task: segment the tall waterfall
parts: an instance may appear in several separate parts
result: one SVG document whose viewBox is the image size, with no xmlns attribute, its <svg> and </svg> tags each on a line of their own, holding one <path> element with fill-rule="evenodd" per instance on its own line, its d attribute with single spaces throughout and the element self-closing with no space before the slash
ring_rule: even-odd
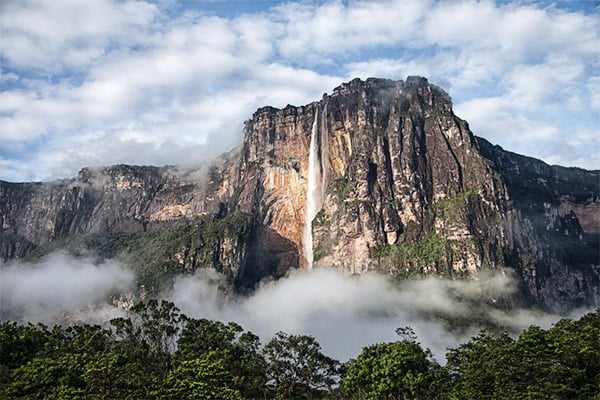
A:
<svg viewBox="0 0 600 400">
<path fill-rule="evenodd" d="M 312 128 L 310 140 L 309 153 L 307 192 L 307 196 L 305 208 L 305 221 L 303 233 L 303 253 L 305 260 L 307 269 L 312 269 L 314 260 L 312 230 L 312 222 L 322 205 L 322 175 L 320 170 L 322 167 L 319 162 L 318 145 L 318 108 L 315 113 L 315 117 Z"/>
</svg>

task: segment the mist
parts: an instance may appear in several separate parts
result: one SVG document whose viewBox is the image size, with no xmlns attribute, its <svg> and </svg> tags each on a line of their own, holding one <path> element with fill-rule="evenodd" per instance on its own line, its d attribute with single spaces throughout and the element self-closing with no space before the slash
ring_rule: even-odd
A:
<svg viewBox="0 0 600 400">
<path fill-rule="evenodd" d="M 201 270 L 194 275 L 177 279 L 171 291 L 165 295 L 190 317 L 236 322 L 246 329 L 260 336 L 263 342 L 268 341 L 278 330 L 292 334 L 307 334 L 315 337 L 327 355 L 343 361 L 356 357 L 364 346 L 375 343 L 401 340 L 395 332 L 396 328 L 409 326 L 414 329 L 420 343 L 431 350 L 437 360 L 443 363 L 448 348 L 454 348 L 468 340 L 490 324 L 514 334 L 535 324 L 547 329 L 562 316 L 521 308 L 502 308 L 497 306 L 498 299 L 507 298 L 517 290 L 515 278 L 506 271 L 481 276 L 478 280 L 458 281 L 436 278 L 427 278 L 394 283 L 384 276 L 373 273 L 352 276 L 335 269 L 318 269 L 311 271 L 296 270 L 283 279 L 266 283 L 248 297 L 226 298 L 216 289 L 224 281 L 215 271 Z M 460 329 L 452 328 L 447 321 L 462 318 L 471 322 Z"/>
<path fill-rule="evenodd" d="M 328 355 L 342 361 L 354 358 L 369 344 L 401 340 L 395 332 L 397 328 L 411 326 L 423 348 L 429 348 L 438 362 L 444 363 L 447 350 L 466 342 L 483 329 L 493 327 L 516 335 L 533 324 L 546 328 L 563 317 L 537 310 L 514 307 L 510 304 L 511 297 L 517 290 L 516 278 L 508 270 L 486 273 L 474 280 L 451 280 L 432 277 L 394 282 L 384 275 L 369 273 L 356 276 L 331 268 L 319 268 L 310 271 L 294 270 L 284 278 L 263 283 L 249 296 L 228 295 L 221 289 L 228 286 L 225 277 L 211 269 L 199 269 L 192 275 L 179 276 L 171 288 L 159 296 L 175 303 L 181 312 L 191 317 L 238 323 L 245 329 L 259 335 L 264 344 L 277 332 L 283 331 L 289 334 L 304 334 L 314 336 Z M 47 325 L 77 323 L 104 323 L 123 314 L 112 301 L 134 292 L 135 275 L 116 260 L 97 261 L 92 258 L 75 258 L 59 251 L 34 263 L 12 262 L 0 265 L 0 320 L 41 322 Z M 577 310 L 569 317 L 577 317 L 590 310 Z"/>
<path fill-rule="evenodd" d="M 9 320 L 39 322 L 50 325 L 57 323 L 84 322 L 91 323 L 100 323 L 120 315 L 119 310 L 110 303 L 111 296 L 117 296 L 132 290 L 135 275 L 114 260 L 107 260 L 99 263 L 91 258 L 75 258 L 60 251 L 33 263 L 15 261 L 0 265 L 0 320 Z"/>
</svg>

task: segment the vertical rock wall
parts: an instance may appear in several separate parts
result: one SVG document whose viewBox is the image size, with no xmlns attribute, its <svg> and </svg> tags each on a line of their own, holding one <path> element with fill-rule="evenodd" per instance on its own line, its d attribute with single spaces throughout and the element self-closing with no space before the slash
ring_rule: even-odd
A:
<svg viewBox="0 0 600 400">
<path fill-rule="evenodd" d="M 289 106 L 281 110 L 269 107 L 260 109 L 246 125 L 238 182 L 242 184 L 236 207 L 257 216 L 262 227 L 276 234 L 272 244 L 262 242 L 262 251 L 268 253 L 273 246 L 282 257 L 269 269 L 279 275 L 289 268 L 303 267 L 302 234 L 306 205 L 311 127 L 319 114 L 319 153 L 324 182 L 323 205 L 312 222 L 315 266 L 338 266 L 353 273 L 376 270 L 394 275 L 433 274 L 451 277 L 476 277 L 482 269 L 514 268 L 522 279 L 523 290 L 532 300 L 550 304 L 556 297 L 563 297 L 553 307 L 562 302 L 598 304 L 598 251 L 590 247 L 598 238 L 578 234 L 579 218 L 584 218 L 586 226 L 596 226 L 589 214 L 598 195 L 598 182 L 592 182 L 584 200 L 573 202 L 568 189 L 560 196 L 551 188 L 533 189 L 531 197 L 549 197 L 547 209 L 534 210 L 535 215 L 549 213 L 559 218 L 543 223 L 526 216 L 531 207 L 519 196 L 528 189 L 519 187 L 506 166 L 484 151 L 486 146 L 472 135 L 467 124 L 454 115 L 449 95 L 423 78 L 413 77 L 404 82 L 377 79 L 355 80 L 336 88 L 318 102 L 302 107 Z M 545 232 L 557 224 L 568 225 L 577 239 L 569 246 L 585 249 L 588 260 L 577 264 L 577 273 L 572 273 L 569 261 L 549 247 L 566 234 L 564 228 L 550 243 Z M 549 275 L 570 279 L 562 289 Z M 549 172 L 538 168 L 535 179 L 543 179 Z M 586 172 L 583 179 L 590 179 L 592 173 Z"/>
</svg>

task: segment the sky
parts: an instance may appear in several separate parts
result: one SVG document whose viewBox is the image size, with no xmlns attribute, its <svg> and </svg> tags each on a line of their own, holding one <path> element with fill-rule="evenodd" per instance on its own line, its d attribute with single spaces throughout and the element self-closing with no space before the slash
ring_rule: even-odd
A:
<svg viewBox="0 0 600 400">
<path fill-rule="evenodd" d="M 0 181 L 50 180 L 74 176 L 81 167 L 123 163 L 147 165 L 172 164 L 190 166 L 205 162 L 242 143 L 243 124 L 259 106 L 303 105 L 317 100 L 343 82 L 356 78 L 376 77 L 398 79 L 420 74 L 447 91 L 453 99 L 456 114 L 469 122 L 473 133 L 507 149 L 555 164 L 600 169 L 600 2 L 595 0 L 563 1 L 517 1 L 351 0 L 347 1 L 93 0 L 1 0 L 0 5 Z"/>
</svg>

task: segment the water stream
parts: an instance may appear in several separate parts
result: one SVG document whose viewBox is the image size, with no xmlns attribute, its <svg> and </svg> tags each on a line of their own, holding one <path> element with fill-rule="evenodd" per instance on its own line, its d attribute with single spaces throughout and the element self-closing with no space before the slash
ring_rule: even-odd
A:
<svg viewBox="0 0 600 400">
<path fill-rule="evenodd" d="M 314 260 L 312 230 L 312 222 L 322 205 L 321 166 L 319 162 L 318 145 L 318 109 L 316 110 L 310 138 L 307 191 L 305 211 L 305 217 L 303 235 L 303 253 L 305 260 L 305 268 L 312 269 Z"/>
</svg>

